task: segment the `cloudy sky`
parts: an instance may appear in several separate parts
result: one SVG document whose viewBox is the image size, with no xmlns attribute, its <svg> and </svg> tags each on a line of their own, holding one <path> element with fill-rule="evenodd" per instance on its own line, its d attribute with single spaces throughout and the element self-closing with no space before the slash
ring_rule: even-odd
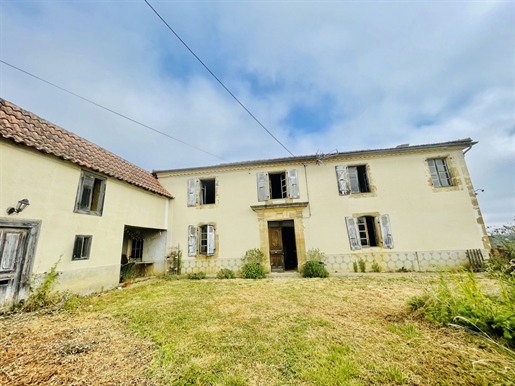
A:
<svg viewBox="0 0 515 386">
<path fill-rule="evenodd" d="M 404 143 L 422 144 L 470 137 L 480 142 L 466 156 L 475 187 L 486 190 L 478 196 L 486 222 L 491 225 L 511 222 L 515 214 L 515 9 L 514 1 L 148 1 L 200 58 L 281 143 L 295 155 L 389 147 Z M 0 59 L 193 146 L 193 148 L 151 131 L 31 77 L 4 64 L 0 64 L 0 96 L 52 122 L 87 139 L 148 170 L 171 169 L 264 158 L 289 156 L 286 150 L 270 136 L 227 93 L 160 20 L 144 0 L 124 1 L 0 1 Z"/>
</svg>

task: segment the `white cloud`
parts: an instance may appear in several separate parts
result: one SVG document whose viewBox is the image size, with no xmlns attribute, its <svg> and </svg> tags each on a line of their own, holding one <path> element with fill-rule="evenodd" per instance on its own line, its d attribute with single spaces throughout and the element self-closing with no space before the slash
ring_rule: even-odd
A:
<svg viewBox="0 0 515 386">
<path fill-rule="evenodd" d="M 486 190 L 478 196 L 488 223 L 510 222 L 514 215 L 514 77 L 513 4 L 504 2 L 199 2 L 156 2 L 154 6 L 177 32 L 268 129 L 296 154 L 388 147 L 403 143 L 421 144 L 470 137 L 481 142 L 466 155 L 475 186 Z M 26 2 L 2 1 L 1 5 L 0 58 L 134 119 L 231 161 L 286 156 L 286 152 L 257 125 L 201 66 L 143 2 Z M 162 169 L 215 164 L 223 161 L 168 139 L 1 65 L 0 70 L 0 96 L 106 148 L 147 169 Z M 320 107 L 318 122 L 325 122 L 323 127 L 306 131 L 290 126 L 288 116 L 304 107 Z"/>
</svg>

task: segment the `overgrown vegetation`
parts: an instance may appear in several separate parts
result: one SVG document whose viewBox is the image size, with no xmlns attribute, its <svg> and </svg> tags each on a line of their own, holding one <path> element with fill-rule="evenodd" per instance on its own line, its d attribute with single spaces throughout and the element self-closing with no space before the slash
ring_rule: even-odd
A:
<svg viewBox="0 0 515 386">
<path fill-rule="evenodd" d="M 55 286 L 58 280 L 59 274 L 57 266 L 61 260 L 55 263 L 47 273 L 43 274 L 40 280 L 32 283 L 31 285 L 29 297 L 13 307 L 11 311 L 32 312 L 40 311 L 45 309 L 49 312 L 54 312 L 63 309 L 73 309 L 79 304 L 80 300 L 79 296 L 66 291 L 64 292 L 55 291 Z"/>
<path fill-rule="evenodd" d="M 353 270 L 356 274 L 358 271 L 358 265 L 356 261 L 354 261 L 353 264 Z"/>
<path fill-rule="evenodd" d="M 457 274 L 440 273 L 440 278 L 438 285 L 427 291 L 424 295 L 415 297 L 410 300 L 410 305 L 412 309 L 422 313 L 426 318 L 439 324 L 448 325 L 458 325 L 475 332 L 488 339 L 495 339 L 507 347 L 515 348 L 515 269 L 515 240 L 511 237 L 515 232 L 515 228 L 511 227 L 503 227 L 503 232 L 507 232 L 508 237 L 501 238 L 500 242 L 494 250 L 491 260 L 487 264 L 487 271 L 497 284 L 497 288 L 495 292 L 485 290 L 479 283 L 474 272 L 468 271 Z"/>
<path fill-rule="evenodd" d="M 366 271 L 366 262 L 360 257 L 358 260 L 358 264 L 360 272 L 365 273 Z"/>
<path fill-rule="evenodd" d="M 380 264 L 375 261 L 372 264 L 371 268 L 372 272 L 374 272 L 378 273 L 382 271 L 382 266 L 381 268 Z"/>
<path fill-rule="evenodd" d="M 180 247 L 180 244 L 176 245 L 178 246 L 171 247 L 168 255 L 169 263 L 169 270 L 168 274 L 172 274 L 181 275 L 182 269 L 182 251 Z"/>
<path fill-rule="evenodd" d="M 264 261 L 265 257 L 261 250 L 257 248 L 247 250 L 243 258 L 242 259 L 243 265 L 241 269 L 241 276 L 246 279 L 260 279 L 265 278 L 266 272 L 263 266 Z"/>
<path fill-rule="evenodd" d="M 231 279 L 235 278 L 235 273 L 231 269 L 223 268 L 217 272 L 216 278 L 217 277 L 219 279 Z"/>
<path fill-rule="evenodd" d="M 329 274 L 325 267 L 324 268 L 325 253 L 321 252 L 318 248 L 308 250 L 306 258 L 308 259 L 305 264 L 301 267 L 300 272 L 303 277 L 308 278 L 313 278 L 317 277 L 321 278 L 325 278 L 329 276 Z"/>
</svg>

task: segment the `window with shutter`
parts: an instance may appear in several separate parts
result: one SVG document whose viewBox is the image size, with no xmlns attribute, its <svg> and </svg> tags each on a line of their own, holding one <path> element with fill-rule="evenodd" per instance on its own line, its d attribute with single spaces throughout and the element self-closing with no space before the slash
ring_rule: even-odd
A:
<svg viewBox="0 0 515 386">
<path fill-rule="evenodd" d="M 338 188 L 340 195 L 356 194 L 361 193 L 366 193 L 370 192 L 370 187 L 367 172 L 367 165 L 349 166 L 338 165 L 336 168 L 336 172 Z"/>
<path fill-rule="evenodd" d="M 215 229 L 213 225 L 203 225 L 199 227 L 200 229 L 199 253 L 204 255 L 211 256 L 215 254 Z"/>
<path fill-rule="evenodd" d="M 79 183 L 76 200 L 74 212 L 84 214 L 96 215 L 101 216 L 103 211 L 103 207 L 106 185 L 106 179 L 95 174 L 83 171 Z"/>
</svg>

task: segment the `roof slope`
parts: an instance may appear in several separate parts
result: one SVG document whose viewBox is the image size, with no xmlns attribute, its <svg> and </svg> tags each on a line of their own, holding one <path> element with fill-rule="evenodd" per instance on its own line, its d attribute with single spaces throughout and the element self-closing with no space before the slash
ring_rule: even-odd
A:
<svg viewBox="0 0 515 386">
<path fill-rule="evenodd" d="M 151 173 L 82 138 L 55 125 L 5 100 L 0 97 L 0 136 L 13 141 L 35 149 L 41 152 L 53 155 L 65 160 L 129 183 L 149 191 L 170 198 L 174 198 Z"/>
<path fill-rule="evenodd" d="M 446 148 L 459 148 L 464 149 L 472 146 L 478 143 L 469 138 L 431 144 L 413 145 L 405 144 L 390 148 L 374 149 L 360 150 L 341 152 L 334 152 L 326 154 L 320 154 L 297 156 L 278 158 L 256 160 L 228 163 L 224 163 L 210 166 L 163 170 L 154 170 L 153 173 L 177 173 L 224 168 L 236 168 L 284 163 L 286 164 L 308 162 L 321 162 L 333 158 L 337 158 L 357 156 L 365 156 L 377 154 L 399 153 Z"/>
</svg>

